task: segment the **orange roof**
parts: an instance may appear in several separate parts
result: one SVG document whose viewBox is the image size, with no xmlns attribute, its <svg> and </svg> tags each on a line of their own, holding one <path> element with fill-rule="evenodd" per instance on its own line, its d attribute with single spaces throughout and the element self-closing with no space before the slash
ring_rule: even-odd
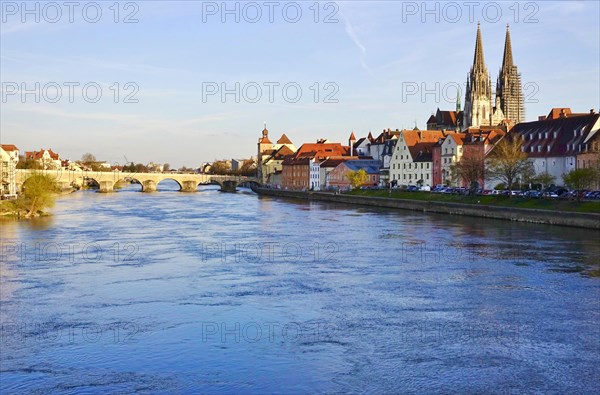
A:
<svg viewBox="0 0 600 395">
<path fill-rule="evenodd" d="M 314 158 L 320 160 L 333 156 L 347 156 L 349 153 L 349 146 L 343 146 L 339 143 L 304 143 L 298 150 L 294 155 L 294 159 L 303 158 Z"/>
<path fill-rule="evenodd" d="M 451 133 L 447 135 L 449 136 L 454 140 L 457 145 L 462 145 L 466 136 L 464 133 Z"/>
<path fill-rule="evenodd" d="M 48 152 L 50 156 L 53 160 L 58 160 L 60 156 L 56 153 L 55 153 L 50 149 L 44 150 L 46 149 L 40 149 L 40 151 L 38 151 L 26 152 L 25 155 L 27 159 L 33 159 L 37 160 L 42 158 L 45 151 L 49 151 Z"/>
<path fill-rule="evenodd" d="M 18 149 L 15 145 L 11 144 L 3 144 L 1 145 L 2 149 L 3 149 L 8 152 L 13 151 L 18 151 Z"/>
<path fill-rule="evenodd" d="M 349 141 L 356 141 L 356 138 L 353 132 L 352 132 L 350 136 Z"/>
<path fill-rule="evenodd" d="M 403 130 L 401 133 L 414 161 L 420 154 L 430 153 L 433 146 L 442 138 L 444 138 L 444 134 L 442 131 L 434 130 L 427 130 L 423 131 L 419 130 Z"/>
<path fill-rule="evenodd" d="M 294 154 L 294 151 L 289 148 L 288 146 L 284 145 L 277 150 L 272 152 L 270 156 L 267 160 L 273 159 L 277 160 L 281 160 L 285 158 L 283 157 L 289 156 Z"/>
<path fill-rule="evenodd" d="M 272 142 L 268 139 L 269 138 L 265 136 L 259 139 L 259 144 L 272 144 Z"/>
<path fill-rule="evenodd" d="M 287 134 L 283 133 L 279 140 L 277 140 L 277 144 L 293 144 L 290 140 L 286 135 Z"/>
</svg>

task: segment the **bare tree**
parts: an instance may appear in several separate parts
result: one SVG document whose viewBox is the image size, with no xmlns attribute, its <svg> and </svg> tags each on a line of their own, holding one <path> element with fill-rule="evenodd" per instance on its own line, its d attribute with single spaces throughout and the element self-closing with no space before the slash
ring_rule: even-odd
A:
<svg viewBox="0 0 600 395">
<path fill-rule="evenodd" d="M 463 185 L 467 185 L 472 190 L 474 190 L 476 185 L 478 185 L 479 181 L 483 179 L 484 175 L 484 166 L 482 158 L 466 156 L 463 156 L 459 161 L 451 165 L 450 169 L 453 176 L 459 180 L 463 181 Z"/>
<path fill-rule="evenodd" d="M 485 172 L 487 177 L 501 181 L 510 191 L 518 178 L 525 179 L 530 178 L 534 172 L 533 164 L 524 151 L 523 153 L 523 139 L 519 136 L 507 136 L 500 141 L 493 149 L 486 159 L 486 167 Z"/>
<path fill-rule="evenodd" d="M 97 161 L 95 156 L 89 152 L 82 155 L 81 162 L 87 164 L 92 163 Z"/>
</svg>

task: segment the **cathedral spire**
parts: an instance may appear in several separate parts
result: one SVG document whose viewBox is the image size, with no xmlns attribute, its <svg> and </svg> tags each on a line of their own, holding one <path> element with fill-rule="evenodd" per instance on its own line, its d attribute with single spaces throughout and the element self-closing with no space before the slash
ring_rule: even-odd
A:
<svg viewBox="0 0 600 395">
<path fill-rule="evenodd" d="M 507 23 L 506 33 L 505 44 L 503 60 L 502 65 L 503 70 L 507 70 L 508 68 L 513 66 L 513 63 L 512 48 L 510 35 L 509 26 Z"/>
<path fill-rule="evenodd" d="M 474 70 L 483 70 L 485 67 L 483 48 L 481 33 L 480 27 L 480 23 L 478 21 L 477 32 L 475 50 L 473 66 Z"/>
<path fill-rule="evenodd" d="M 505 118 L 510 120 L 516 124 L 524 121 L 525 112 L 524 103 L 524 99 L 521 81 L 521 77 L 513 60 L 511 38 L 508 24 L 507 26 L 505 44 L 502 65 L 500 70 L 496 87 L 496 94 L 500 101 L 500 106 L 503 112 Z"/>
</svg>

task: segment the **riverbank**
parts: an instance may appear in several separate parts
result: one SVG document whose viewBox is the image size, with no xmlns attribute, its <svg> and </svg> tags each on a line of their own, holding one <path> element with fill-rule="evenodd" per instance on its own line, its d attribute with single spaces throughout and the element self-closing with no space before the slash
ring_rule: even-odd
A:
<svg viewBox="0 0 600 395">
<path fill-rule="evenodd" d="M 417 211 L 428 213 L 437 213 L 464 216 L 478 217 L 563 226 L 584 228 L 600 230 L 600 214 L 562 211 L 543 209 L 522 208 L 476 203 L 465 203 L 434 201 L 429 201 L 391 197 L 370 196 L 346 194 L 337 194 L 322 192 L 312 192 L 290 191 L 262 188 L 255 189 L 258 195 L 349 204 Z"/>
</svg>

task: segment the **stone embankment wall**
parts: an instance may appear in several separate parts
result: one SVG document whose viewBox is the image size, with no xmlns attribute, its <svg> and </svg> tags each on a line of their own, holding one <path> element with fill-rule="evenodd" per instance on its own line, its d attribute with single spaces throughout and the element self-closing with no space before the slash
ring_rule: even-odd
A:
<svg viewBox="0 0 600 395">
<path fill-rule="evenodd" d="M 600 214 L 564 212 L 545 210 L 466 204 L 446 202 L 427 202 L 423 201 L 392 198 L 371 197 L 315 192 L 288 191 L 262 188 L 257 188 L 256 192 L 262 195 L 349 204 L 418 211 L 424 212 L 499 219 L 515 221 L 595 229 L 600 230 Z"/>
</svg>

